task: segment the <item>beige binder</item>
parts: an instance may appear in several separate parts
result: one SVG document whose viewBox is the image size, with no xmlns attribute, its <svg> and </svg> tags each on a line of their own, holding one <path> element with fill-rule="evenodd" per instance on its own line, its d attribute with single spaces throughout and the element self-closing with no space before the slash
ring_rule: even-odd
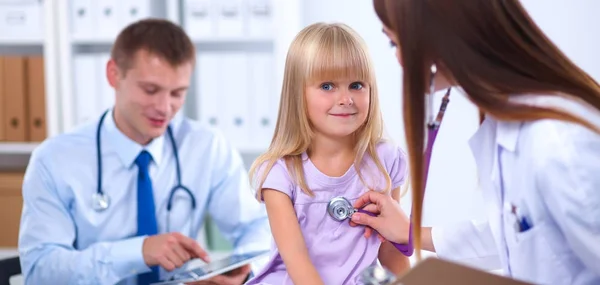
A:
<svg viewBox="0 0 600 285">
<path fill-rule="evenodd" d="M 5 109 L 4 96 L 4 58 L 0 56 L 0 142 L 4 141 L 6 139 L 5 128 L 5 114 L 4 107 Z"/>
<path fill-rule="evenodd" d="M 31 56 L 27 58 L 26 72 L 27 78 L 26 83 L 26 107 L 27 105 L 26 121 L 27 141 L 40 142 L 46 138 L 46 113 L 45 90 L 44 65 L 44 60 L 43 56 Z"/>
<path fill-rule="evenodd" d="M 0 247 L 16 248 L 18 244 L 18 238 L 21 214 L 23 201 L 22 196 L 22 184 L 24 175 L 24 171 L 4 171 L 0 173 L 0 227 L 2 230 L 2 234 L 0 234 Z"/>
<path fill-rule="evenodd" d="M 25 92 L 25 61 L 23 57 L 17 56 L 4 57 L 3 68 L 3 75 L 4 81 L 3 88 L 4 122 L 5 140 L 13 142 L 22 142 L 26 141 L 26 127 L 25 123 L 26 119 Z"/>
<path fill-rule="evenodd" d="M 443 260 L 438 258 L 427 258 L 405 274 L 400 277 L 397 281 L 391 284 L 398 285 L 437 285 L 439 284 L 450 285 L 532 285 L 531 284 L 507 278 L 499 275 L 478 270 L 473 268 Z"/>
</svg>

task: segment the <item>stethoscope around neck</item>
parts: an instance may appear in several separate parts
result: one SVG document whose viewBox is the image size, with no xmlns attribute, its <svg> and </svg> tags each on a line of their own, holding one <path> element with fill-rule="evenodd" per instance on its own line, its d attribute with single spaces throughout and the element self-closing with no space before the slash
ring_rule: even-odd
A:
<svg viewBox="0 0 600 285">
<path fill-rule="evenodd" d="M 175 161 L 176 175 L 176 184 L 170 191 L 166 207 L 167 211 L 167 219 L 166 228 L 168 233 L 170 230 L 170 214 L 172 209 L 174 194 L 179 190 L 186 192 L 190 199 L 192 212 L 191 216 L 190 233 L 191 235 L 194 222 L 194 212 L 196 208 L 196 200 L 194 195 L 187 187 L 182 184 L 180 162 L 176 143 L 173 134 L 170 124 L 167 128 L 167 132 L 172 148 Z M 110 206 L 111 201 L 109 195 L 102 190 L 102 181 L 103 175 L 102 170 L 101 131 L 104 120 L 109 111 L 107 110 L 101 115 L 96 132 L 97 178 L 97 190 L 92 197 L 92 206 L 98 213 L 107 210 Z"/>
</svg>

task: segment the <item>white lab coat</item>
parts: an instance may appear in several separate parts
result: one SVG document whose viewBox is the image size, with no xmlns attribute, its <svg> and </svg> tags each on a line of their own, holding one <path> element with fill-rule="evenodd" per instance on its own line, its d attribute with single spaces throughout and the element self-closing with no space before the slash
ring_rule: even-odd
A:
<svg viewBox="0 0 600 285">
<path fill-rule="evenodd" d="M 600 135 L 577 125 L 551 120 L 524 123 L 502 122 L 487 118 L 469 142 L 477 165 L 482 193 L 488 215 L 488 221 L 480 224 L 468 222 L 451 227 L 432 229 L 432 236 L 437 256 L 486 269 L 502 269 L 507 276 L 537 284 L 600 284 Z M 600 126 L 600 116 L 574 104 L 569 105 L 555 98 L 548 101 L 534 101 L 561 106 L 580 115 L 585 113 L 587 118 Z M 520 233 L 515 227 L 516 218 L 511 209 L 515 205 L 519 211 L 531 221 L 533 227 Z"/>
</svg>

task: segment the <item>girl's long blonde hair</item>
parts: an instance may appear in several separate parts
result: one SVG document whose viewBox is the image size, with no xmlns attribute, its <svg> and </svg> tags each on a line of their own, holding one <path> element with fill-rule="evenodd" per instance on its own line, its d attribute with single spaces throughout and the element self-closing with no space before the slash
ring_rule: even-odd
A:
<svg viewBox="0 0 600 285">
<path fill-rule="evenodd" d="M 344 78 L 350 78 L 365 82 L 370 86 L 370 106 L 366 121 L 355 133 L 356 143 L 355 147 L 356 155 L 354 166 L 362 181 L 365 182 L 359 170 L 363 158 L 366 153 L 372 158 L 378 169 L 385 176 L 387 185 L 384 191 L 390 190 L 391 184 L 391 179 L 378 157 L 376 151 L 376 146 L 383 138 L 383 125 L 378 96 L 374 68 L 365 43 L 361 37 L 352 29 L 346 25 L 338 23 L 316 23 L 304 28 L 295 38 L 291 44 L 286 59 L 283 83 L 276 127 L 268 150 L 256 159 L 251 167 L 249 174 L 253 186 L 257 191 L 257 199 L 262 200 L 261 191 L 265 178 L 277 160 L 283 158 L 291 177 L 304 193 L 313 196 L 313 192 L 309 189 L 305 180 L 302 163 L 302 154 L 310 148 L 313 136 L 313 130 L 307 115 L 306 102 L 304 94 L 306 85 L 317 81 Z M 262 175 L 257 178 L 259 171 Z"/>
</svg>

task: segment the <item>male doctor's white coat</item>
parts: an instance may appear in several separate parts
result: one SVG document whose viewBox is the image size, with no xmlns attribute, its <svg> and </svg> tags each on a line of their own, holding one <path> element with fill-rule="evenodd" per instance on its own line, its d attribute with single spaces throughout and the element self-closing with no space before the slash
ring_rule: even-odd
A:
<svg viewBox="0 0 600 285">
<path fill-rule="evenodd" d="M 453 227 L 433 228 L 432 237 L 438 257 L 489 269 L 503 269 L 503 274 L 536 284 L 600 284 L 600 135 L 578 125 L 551 120 L 524 123 L 498 121 L 488 117 L 469 142 L 476 162 L 483 196 L 489 220 L 485 223 L 466 222 Z M 600 116 L 573 104 L 568 108 L 578 115 L 586 114 L 585 118 L 600 126 Z M 526 217 L 531 225 L 528 230 L 520 231 L 516 226 L 517 218 Z M 568 105 L 561 100 L 549 99 L 550 105 L 557 103 L 564 108 Z"/>
</svg>

